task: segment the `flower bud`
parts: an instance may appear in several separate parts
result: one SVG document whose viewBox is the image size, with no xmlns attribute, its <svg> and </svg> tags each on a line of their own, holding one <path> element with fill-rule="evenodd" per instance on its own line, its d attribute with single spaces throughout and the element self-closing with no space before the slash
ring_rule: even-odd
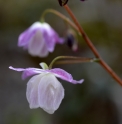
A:
<svg viewBox="0 0 122 124">
<path fill-rule="evenodd" d="M 58 0 L 61 7 L 62 6 L 63 6 L 67 4 L 68 0 Z"/>
<path fill-rule="evenodd" d="M 74 31 L 70 29 L 70 30 L 67 31 L 66 42 L 66 43 L 70 49 L 71 48 L 73 51 L 77 51 L 78 47 L 78 44 L 76 39 L 76 35 Z"/>
</svg>

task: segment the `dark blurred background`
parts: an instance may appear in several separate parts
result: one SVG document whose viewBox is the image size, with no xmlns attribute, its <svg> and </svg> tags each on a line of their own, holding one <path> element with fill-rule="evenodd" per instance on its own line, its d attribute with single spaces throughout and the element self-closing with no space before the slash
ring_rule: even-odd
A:
<svg viewBox="0 0 122 124">
<path fill-rule="evenodd" d="M 49 64 L 55 56 L 64 55 L 69 55 L 87 57 L 94 57 L 94 56 L 82 38 L 79 35 L 79 48 L 78 52 L 73 52 L 66 44 L 62 45 L 57 45 L 54 52 L 49 54 L 50 55 L 46 58 L 31 57 L 28 53 L 21 48 L 17 48 L 17 43 L 19 34 L 29 27 L 30 25 L 39 20 L 41 15 L 44 10 L 48 8 L 52 8 L 57 10 L 66 15 L 67 13 L 62 6 L 60 7 L 57 0 L 0 0 L 0 124 L 122 124 L 122 89 L 120 85 L 99 65 L 95 63 L 74 64 L 64 65 L 56 65 L 55 67 L 63 68 L 64 69 L 73 75 L 74 79 L 79 79 L 84 78 L 85 82 L 80 85 L 74 85 L 64 81 L 60 80 L 65 89 L 65 97 L 62 102 L 59 108 L 53 115 L 49 115 L 40 108 L 36 109 L 30 109 L 25 95 L 26 91 L 26 84 L 28 80 L 22 81 L 21 74 L 8 69 L 11 64 L 14 67 L 39 67 L 39 63 L 43 61 Z M 86 0 L 84 3 L 79 0 L 69 0 L 68 5 L 69 5 L 81 24 L 103 58 L 118 75 L 122 78 L 122 0 Z M 65 25 L 63 21 L 56 16 L 52 14 L 48 14 L 46 17 L 46 21 L 63 37 L 65 30 Z"/>
</svg>

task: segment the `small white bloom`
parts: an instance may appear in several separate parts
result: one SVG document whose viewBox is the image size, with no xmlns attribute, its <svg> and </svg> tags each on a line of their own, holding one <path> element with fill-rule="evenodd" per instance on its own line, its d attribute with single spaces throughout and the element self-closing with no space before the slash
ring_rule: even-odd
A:
<svg viewBox="0 0 122 124">
<path fill-rule="evenodd" d="M 57 110 L 61 102 L 64 97 L 64 89 L 61 84 L 53 74 L 49 73 L 44 73 L 46 74 L 41 74 L 33 76 L 29 81 L 28 80 L 27 87 L 26 96 L 28 101 L 30 105 L 30 108 L 36 108 L 40 107 L 50 114 L 53 114 L 55 110 Z"/>
<path fill-rule="evenodd" d="M 41 65 L 43 69 L 31 68 L 25 68 L 27 69 L 19 68 L 14 68 L 10 66 L 9 68 L 16 71 L 23 71 L 22 78 L 24 79 L 30 76 L 35 75 L 28 81 L 27 85 L 26 96 L 30 106 L 30 108 L 36 108 L 40 107 L 41 108 L 50 114 L 53 114 L 59 107 L 61 102 L 64 97 L 64 89 L 62 85 L 57 79 L 56 77 L 60 78 L 64 80 L 74 84 L 81 83 L 85 80 L 82 79 L 78 81 L 74 80 L 73 81 L 72 75 L 67 72 L 59 68 L 50 69 L 47 69 L 47 65 L 43 63 L 39 64 Z"/>
</svg>

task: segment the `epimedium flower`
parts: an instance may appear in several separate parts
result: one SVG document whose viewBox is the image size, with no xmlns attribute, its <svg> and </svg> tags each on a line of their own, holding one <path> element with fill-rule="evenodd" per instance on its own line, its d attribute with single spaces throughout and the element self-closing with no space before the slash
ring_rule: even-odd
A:
<svg viewBox="0 0 122 124">
<path fill-rule="evenodd" d="M 36 108 L 40 107 L 41 108 L 45 111 L 50 114 L 52 114 L 58 109 L 61 102 L 64 97 L 64 89 L 62 85 L 58 80 L 56 77 L 57 77 L 61 79 L 69 82 L 73 84 L 81 84 L 84 80 L 82 79 L 78 81 L 74 80 L 71 74 L 70 74 L 62 69 L 58 68 L 50 69 L 48 69 L 48 66 L 44 63 L 39 64 L 41 65 L 42 69 L 34 68 L 25 68 L 27 69 L 19 68 L 13 68 L 11 65 L 9 68 L 16 71 L 21 72 L 22 70 L 22 79 L 26 79 L 27 77 L 34 76 L 28 81 L 27 85 L 26 96 L 29 103 L 30 108 Z"/>
<path fill-rule="evenodd" d="M 18 46 L 21 47 L 22 47 L 28 50 L 29 54 L 31 54 L 33 56 L 45 57 L 50 53 L 48 52 L 53 52 L 55 47 L 56 43 L 62 44 L 64 41 L 64 39 L 59 37 L 59 36 L 56 32 L 48 23 L 44 22 L 43 23 L 39 22 L 36 22 L 33 24 L 26 30 L 22 33 L 20 35 L 18 39 Z"/>
</svg>

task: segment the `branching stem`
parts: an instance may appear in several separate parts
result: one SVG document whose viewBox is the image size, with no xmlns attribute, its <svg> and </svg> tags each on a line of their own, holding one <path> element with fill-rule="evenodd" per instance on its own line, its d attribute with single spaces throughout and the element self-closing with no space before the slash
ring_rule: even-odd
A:
<svg viewBox="0 0 122 124">
<path fill-rule="evenodd" d="M 98 57 L 100 61 L 99 62 L 111 76 L 121 85 L 122 85 L 122 81 L 114 71 L 108 66 L 106 62 L 102 59 L 97 50 L 87 35 L 84 31 L 81 26 L 72 12 L 68 6 L 69 5 L 65 5 L 64 7 L 72 19 L 79 30 L 83 38 L 89 47 L 92 51 L 96 57 L 97 59 Z"/>
</svg>

